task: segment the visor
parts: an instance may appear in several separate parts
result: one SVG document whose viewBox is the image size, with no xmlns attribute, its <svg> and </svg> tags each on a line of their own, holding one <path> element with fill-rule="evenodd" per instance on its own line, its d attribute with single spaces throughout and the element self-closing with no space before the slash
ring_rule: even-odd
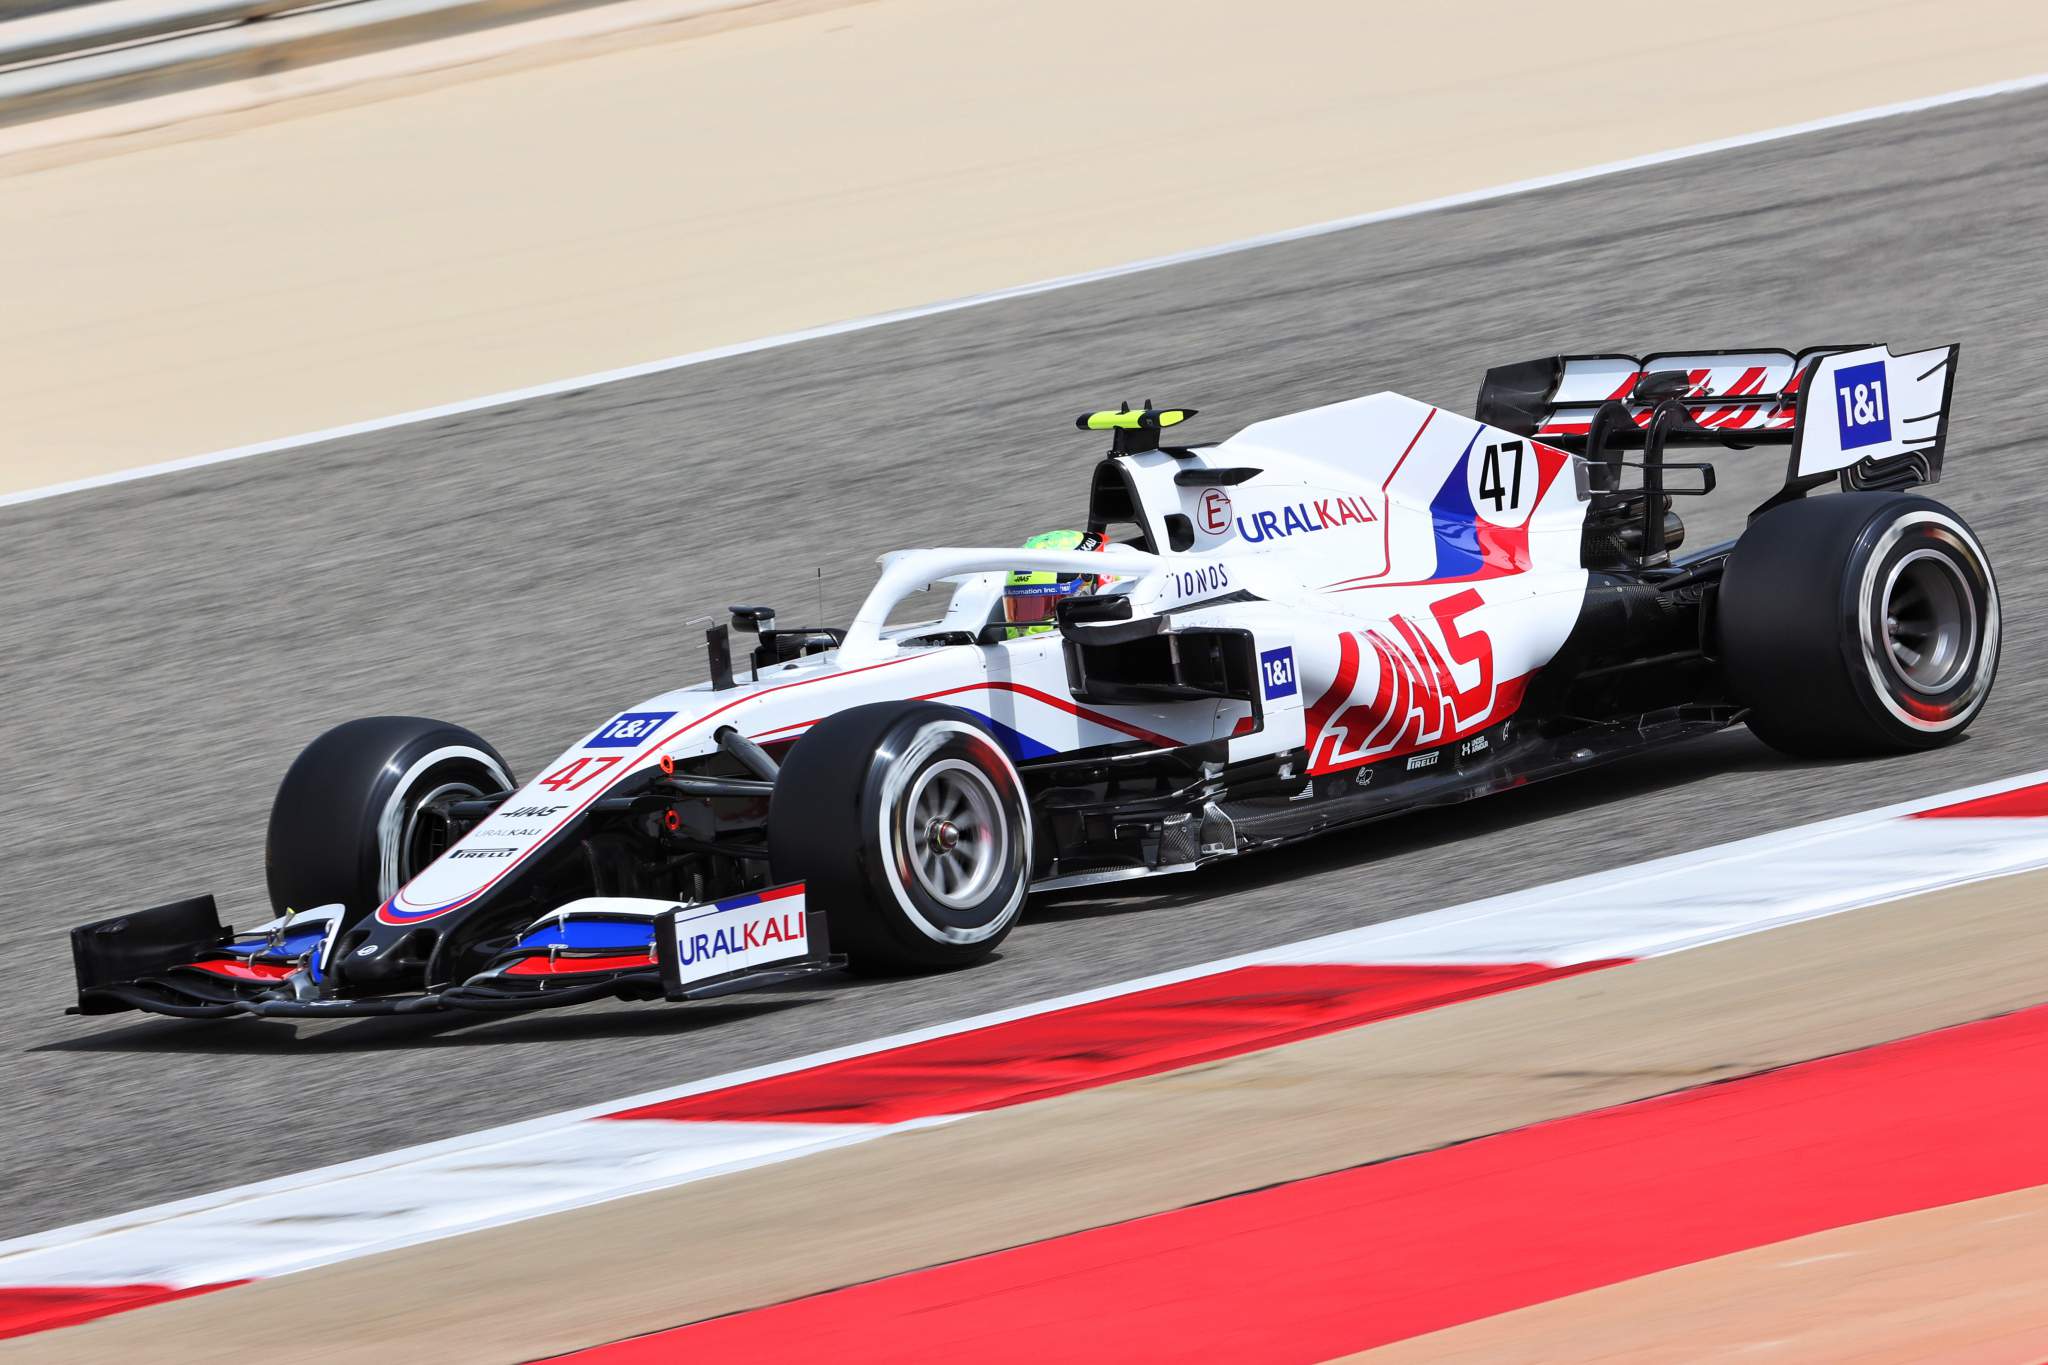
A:
<svg viewBox="0 0 2048 1365">
<path fill-rule="evenodd" d="M 1058 601 L 1074 593 L 1082 583 L 1080 576 L 1070 576 L 1058 583 L 1013 585 L 1006 588 L 1003 600 L 1006 621 L 1012 625 L 1037 625 L 1053 621 Z"/>
</svg>

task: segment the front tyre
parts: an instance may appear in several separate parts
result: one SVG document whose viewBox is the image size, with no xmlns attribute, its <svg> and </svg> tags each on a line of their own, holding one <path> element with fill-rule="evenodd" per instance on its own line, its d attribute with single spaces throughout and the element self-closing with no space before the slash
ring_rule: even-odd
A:
<svg viewBox="0 0 2048 1365">
<path fill-rule="evenodd" d="M 450 831 L 433 803 L 506 793 L 515 787 L 510 767 L 491 745 L 463 727 L 418 717 L 374 717 L 347 722 L 314 739 L 288 770 L 273 804 L 264 854 L 271 905 L 278 914 L 336 903 L 343 905 L 350 923 L 388 899 L 448 847 Z"/>
<path fill-rule="evenodd" d="M 826 911 L 834 948 L 847 954 L 851 969 L 873 975 L 963 966 L 987 957 L 1012 930 L 1028 894 L 1032 840 L 1029 810 L 1020 778 L 1008 757 L 984 728 L 958 709 L 925 702 L 883 702 L 849 709 L 819 721 L 798 740 L 781 766 L 769 812 L 769 852 L 776 881 L 804 880 L 809 903 Z"/>
<path fill-rule="evenodd" d="M 1718 638 L 1730 691 L 1750 712 L 1749 727 L 1774 748 L 1794 755 L 1853 756 L 1931 748 L 1957 738 L 1981 710 L 1990 692 L 2000 654 L 2000 609 L 1988 558 L 1970 528 L 1945 505 L 1923 496 L 1865 492 L 1829 495 L 1787 503 L 1758 518 L 1740 538 L 1728 562 L 1717 601 Z"/>
</svg>

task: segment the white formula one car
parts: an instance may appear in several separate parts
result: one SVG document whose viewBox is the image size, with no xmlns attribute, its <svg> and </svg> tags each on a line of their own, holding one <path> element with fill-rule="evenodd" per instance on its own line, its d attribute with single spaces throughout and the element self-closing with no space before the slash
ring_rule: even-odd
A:
<svg viewBox="0 0 2048 1365">
<path fill-rule="evenodd" d="M 710 678 L 609 715 L 523 786 L 489 743 L 454 725 L 394 716 L 348 723 L 315 740 L 285 776 L 267 832 L 272 922 L 237 937 L 205 896 L 85 926 L 72 934 L 81 1010 L 311 1017 L 453 1008 L 518 1009 L 604 997 L 686 999 L 840 966 L 881 973 L 954 966 L 985 958 L 1008 935 L 1031 891 L 1178 872 L 1415 808 L 1463 800 L 1742 722 L 1786 752 L 1851 754 L 1926 748 L 1956 738 L 1984 706 L 1998 660 L 2000 608 L 1986 553 L 1958 515 L 1909 489 L 1939 479 L 1957 348 L 1896 355 L 1884 347 L 1553 358 L 1490 371 L 1471 419 L 1387 392 L 1260 422 L 1218 445 L 1161 445 L 1187 410 L 1103 411 L 1080 420 L 1114 442 L 1088 484 L 1085 528 L 1054 547 L 922 549 L 885 555 L 880 579 L 846 628 L 782 627 L 768 608 L 734 608 L 732 625 L 756 641 L 736 663 L 727 626 L 709 631 Z M 1787 479 L 1735 540 L 1674 559 L 1685 535 L 1672 501 L 1713 489 L 1712 466 L 1667 460 L 1673 448 L 1788 446 Z M 952 587 L 941 619 L 890 625 L 898 605 L 934 584 Z"/>
</svg>

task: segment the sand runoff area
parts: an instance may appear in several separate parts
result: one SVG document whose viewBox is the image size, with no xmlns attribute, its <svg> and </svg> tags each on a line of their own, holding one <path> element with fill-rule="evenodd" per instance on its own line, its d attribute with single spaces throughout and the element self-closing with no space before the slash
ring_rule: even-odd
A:
<svg viewBox="0 0 2048 1365">
<path fill-rule="evenodd" d="M 1308 0 L 1261 6 L 1152 0 L 778 0 L 608 37 L 564 39 L 427 75 L 367 79 L 342 90 L 9 156 L 0 129 L 0 255 L 9 265 L 0 352 L 0 495 L 1091 269 L 2048 70 L 2048 8 L 2027 0 L 1822 0 L 1750 10 L 1724 40 L 1705 37 L 1696 12 L 1613 0 L 1408 6 Z"/>
</svg>

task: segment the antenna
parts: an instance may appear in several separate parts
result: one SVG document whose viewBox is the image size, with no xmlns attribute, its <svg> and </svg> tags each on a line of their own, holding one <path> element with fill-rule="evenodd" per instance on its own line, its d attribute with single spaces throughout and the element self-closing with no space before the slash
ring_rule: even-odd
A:
<svg viewBox="0 0 2048 1365">
<path fill-rule="evenodd" d="M 818 610 L 816 620 L 819 626 L 825 625 L 825 617 L 822 578 L 822 566 L 816 568 L 816 575 Z"/>
</svg>

